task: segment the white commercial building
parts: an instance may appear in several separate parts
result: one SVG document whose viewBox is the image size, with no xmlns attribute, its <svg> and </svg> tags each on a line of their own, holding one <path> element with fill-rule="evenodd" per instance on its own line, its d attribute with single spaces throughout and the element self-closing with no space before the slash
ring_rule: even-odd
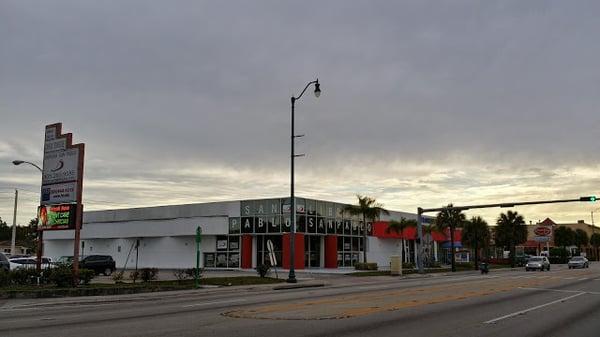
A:
<svg viewBox="0 0 600 337">
<path fill-rule="evenodd" d="M 248 200 L 99 211 L 85 212 L 81 232 L 81 255 L 111 255 L 115 260 L 118 268 L 134 268 L 137 262 L 138 267 L 175 268 L 188 268 L 196 265 L 196 246 L 195 235 L 198 225 L 202 230 L 202 239 L 200 244 L 201 266 L 205 268 L 253 268 L 268 261 L 267 241 L 272 241 L 278 265 L 288 269 L 290 264 L 290 198 L 274 198 L 272 199 Z M 369 262 L 375 262 L 381 267 L 388 267 L 389 257 L 400 253 L 400 235 L 386 232 L 387 221 L 400 218 L 415 219 L 417 214 L 391 211 L 389 216 L 382 214 L 381 221 L 363 224 L 360 218 L 348 216 L 342 211 L 345 204 L 296 197 L 297 213 L 297 222 L 295 265 L 297 269 L 351 267 L 355 262 L 362 261 L 363 247 L 363 231 L 367 231 L 367 254 Z M 44 255 L 55 258 L 73 255 L 74 230 L 44 231 Z M 406 239 L 405 260 L 414 262 L 416 255 L 415 232 L 413 228 L 403 233 Z M 437 255 L 438 241 L 446 241 L 443 237 L 433 238 L 431 247 L 432 255 Z"/>
</svg>

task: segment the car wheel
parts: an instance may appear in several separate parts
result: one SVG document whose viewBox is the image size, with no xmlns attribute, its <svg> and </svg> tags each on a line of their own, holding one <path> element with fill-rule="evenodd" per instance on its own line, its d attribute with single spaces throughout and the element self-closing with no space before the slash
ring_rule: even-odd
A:
<svg viewBox="0 0 600 337">
<path fill-rule="evenodd" d="M 112 274 L 112 270 L 110 268 L 106 268 L 103 273 L 106 276 L 110 276 Z"/>
</svg>

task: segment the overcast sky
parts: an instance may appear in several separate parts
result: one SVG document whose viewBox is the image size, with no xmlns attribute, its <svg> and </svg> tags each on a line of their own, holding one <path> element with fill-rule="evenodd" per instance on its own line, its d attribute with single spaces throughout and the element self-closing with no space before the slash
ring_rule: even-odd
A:
<svg viewBox="0 0 600 337">
<path fill-rule="evenodd" d="M 0 1 L 0 218 L 12 224 L 13 188 L 23 190 L 18 217 L 20 224 L 35 216 L 40 179 L 35 168 L 10 164 L 15 158 L 42 163 L 44 125 L 62 121 L 64 132 L 73 132 L 73 141 L 86 143 L 84 203 L 87 210 L 286 196 L 289 192 L 290 98 L 318 76 L 323 94 L 317 100 L 310 91 L 296 104 L 296 133 L 307 135 L 297 141 L 297 152 L 308 155 L 296 161 L 296 195 L 342 202 L 354 202 L 356 193 L 375 197 L 389 209 L 415 212 L 417 207 L 439 207 L 449 203 L 464 204 L 579 197 L 600 193 L 600 83 L 599 2 L 593 1 L 164 1 Z M 590 212 L 600 205 L 574 203 L 548 206 L 516 208 L 528 222 L 551 218 L 561 222 L 590 221 Z M 500 208 L 471 213 L 494 223 Z"/>
</svg>

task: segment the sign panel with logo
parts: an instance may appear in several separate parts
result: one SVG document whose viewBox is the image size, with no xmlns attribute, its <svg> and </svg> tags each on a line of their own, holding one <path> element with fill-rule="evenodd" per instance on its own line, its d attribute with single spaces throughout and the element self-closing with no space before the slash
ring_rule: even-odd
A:
<svg viewBox="0 0 600 337">
<path fill-rule="evenodd" d="M 76 224 L 77 208 L 77 204 L 61 204 L 57 205 L 43 205 L 38 208 L 39 230 L 53 230 L 74 229 Z"/>
<path fill-rule="evenodd" d="M 536 235 L 533 237 L 534 241 L 539 242 L 548 242 L 552 236 L 552 228 L 549 226 L 538 226 L 534 229 L 534 233 Z"/>
<path fill-rule="evenodd" d="M 71 134 L 61 134 L 62 124 L 59 123 L 46 126 L 45 135 L 41 197 L 41 205 L 47 205 L 67 203 L 81 203 L 81 182 L 83 174 L 83 160 L 84 144 L 72 144 L 71 138 Z"/>
</svg>

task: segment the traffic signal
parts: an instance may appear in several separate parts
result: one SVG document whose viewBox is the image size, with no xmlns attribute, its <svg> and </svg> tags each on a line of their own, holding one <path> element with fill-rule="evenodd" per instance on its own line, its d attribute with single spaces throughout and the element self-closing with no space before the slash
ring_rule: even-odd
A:
<svg viewBox="0 0 600 337">
<path fill-rule="evenodd" d="M 580 201 L 586 201 L 595 202 L 597 200 L 596 197 L 597 196 L 588 196 L 584 197 L 580 197 Z"/>
</svg>

